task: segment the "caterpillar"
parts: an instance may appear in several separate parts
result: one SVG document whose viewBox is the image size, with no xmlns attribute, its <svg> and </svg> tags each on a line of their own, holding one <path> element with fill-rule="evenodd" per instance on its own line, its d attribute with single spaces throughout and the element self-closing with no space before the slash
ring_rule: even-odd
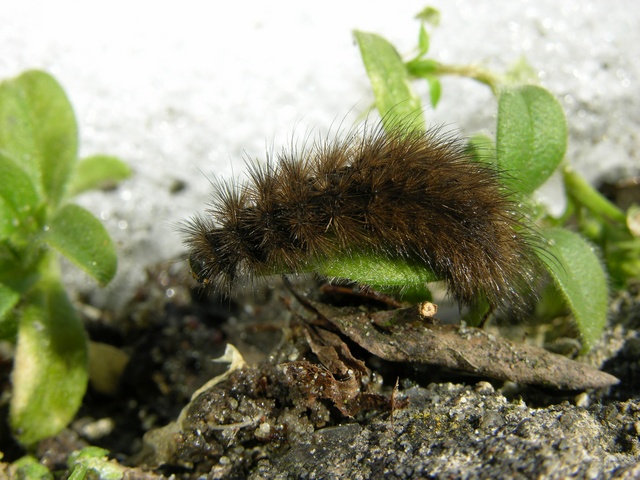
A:
<svg viewBox="0 0 640 480">
<path fill-rule="evenodd" d="M 185 243 L 190 251 L 189 262 L 193 277 L 225 294 L 239 281 L 267 274 L 306 272 L 324 258 L 339 254 L 366 251 L 383 258 L 401 259 L 428 268 L 446 283 L 448 292 L 462 305 L 475 305 L 484 297 L 492 308 L 522 306 L 538 277 L 539 262 L 534 252 L 535 236 L 509 191 L 503 187 L 502 174 L 492 163 L 473 159 L 461 137 L 441 132 L 439 128 L 424 131 L 399 125 L 386 131 L 380 125 L 366 126 L 341 137 L 321 139 L 300 149 L 284 150 L 263 164 L 248 163 L 248 180 L 243 182 L 214 182 L 213 198 L 205 215 L 196 215 L 185 226 Z"/>
</svg>

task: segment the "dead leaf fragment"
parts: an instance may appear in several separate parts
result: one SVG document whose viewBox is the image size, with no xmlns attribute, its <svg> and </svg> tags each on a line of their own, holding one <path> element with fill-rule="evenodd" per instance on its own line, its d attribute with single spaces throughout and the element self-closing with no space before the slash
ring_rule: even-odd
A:
<svg viewBox="0 0 640 480">
<path fill-rule="evenodd" d="M 332 373 L 322 366 L 305 361 L 284 363 L 281 367 L 289 381 L 289 385 L 293 392 L 297 392 L 298 398 L 310 407 L 320 400 L 330 400 L 343 415 L 351 417 L 363 410 L 378 408 L 382 406 L 388 409 L 391 401 L 385 396 L 373 393 L 364 393 L 359 380 L 354 376 L 341 380 L 337 380 Z"/>
<path fill-rule="evenodd" d="M 373 354 L 390 361 L 434 364 L 500 380 L 508 380 L 519 383 L 541 385 L 558 389 L 579 390 L 608 387 L 619 382 L 616 377 L 587 365 L 530 345 L 514 343 L 479 329 L 463 326 L 441 325 L 425 322 L 415 307 L 388 311 L 368 312 L 353 309 L 347 311 L 319 303 L 313 303 L 313 307 L 322 315 L 329 320 L 346 336 Z"/>
</svg>

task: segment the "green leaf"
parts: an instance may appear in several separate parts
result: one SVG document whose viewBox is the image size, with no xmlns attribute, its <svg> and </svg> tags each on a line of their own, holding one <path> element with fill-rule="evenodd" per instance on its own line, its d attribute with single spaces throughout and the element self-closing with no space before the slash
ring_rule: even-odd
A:
<svg viewBox="0 0 640 480">
<path fill-rule="evenodd" d="M 627 227 L 632 235 L 636 238 L 640 238 L 640 205 L 632 204 L 628 209 L 626 215 L 626 222 Z"/>
<path fill-rule="evenodd" d="M 29 175 L 39 183 L 45 196 L 53 207 L 57 205 L 63 196 L 65 187 L 73 167 L 77 159 L 77 126 L 73 110 L 63 89 L 53 77 L 44 72 L 33 70 L 24 73 L 12 80 L 3 83 L 0 89 L 0 151 L 20 161 Z"/>
<path fill-rule="evenodd" d="M 419 35 L 418 49 L 419 51 L 418 56 L 423 56 L 428 52 L 429 48 L 430 38 L 429 40 L 429 35 L 424 26 L 425 25 L 421 25 Z"/>
<path fill-rule="evenodd" d="M 5 258 L 0 265 L 0 284 L 16 292 L 21 296 L 30 290 L 39 280 L 42 270 L 41 266 L 43 259 L 46 255 L 46 249 L 38 248 L 36 254 L 32 255 L 27 260 L 21 259 L 14 260 Z"/>
<path fill-rule="evenodd" d="M 536 71 L 523 55 L 516 62 L 511 65 L 505 75 L 505 81 L 515 85 L 516 84 L 532 84 L 536 82 L 538 78 Z"/>
<path fill-rule="evenodd" d="M 92 473 L 101 480 L 119 480 L 124 477 L 125 467 L 107 458 L 108 451 L 102 448 L 89 446 L 79 451 L 73 452 L 69 457 L 67 463 L 72 472 L 68 480 L 84 480 L 88 472 Z M 94 476 L 89 477 L 94 479 Z"/>
<path fill-rule="evenodd" d="M 89 212 L 82 207 L 72 204 L 68 204 L 58 211 L 48 227 L 45 237 L 45 241 L 92 276 L 102 284 L 108 283 L 116 273 L 117 265 L 117 259 L 114 246 L 102 223 Z"/>
<path fill-rule="evenodd" d="M 434 76 L 425 77 L 429 85 L 430 99 L 431 107 L 435 108 L 437 105 L 441 96 L 441 84 L 440 79 Z"/>
<path fill-rule="evenodd" d="M 563 111 L 558 101 L 546 90 L 538 86 L 527 85 L 518 87 L 503 88 L 499 94 L 497 137 L 498 166 L 511 174 L 506 179 L 514 191 L 530 194 L 547 180 L 559 165 L 565 153 L 567 145 L 567 126 Z"/>
<path fill-rule="evenodd" d="M 15 234 L 17 228 L 17 224 L 15 222 L 17 215 L 14 209 L 0 196 L 0 240 L 4 240 L 11 237 Z"/>
<path fill-rule="evenodd" d="M 20 294 L 13 289 L 5 285 L 0 284 L 0 324 L 4 321 L 6 316 L 13 308 L 18 302 L 20 298 Z"/>
<path fill-rule="evenodd" d="M 13 462 L 12 467 L 16 470 L 14 470 L 17 479 L 34 480 L 54 480 L 54 476 L 45 465 L 39 463 L 35 457 L 28 455 L 30 456 L 25 456 Z"/>
<path fill-rule="evenodd" d="M 13 391 L 10 403 L 10 422 L 16 436 L 23 445 L 31 445 L 42 439 L 56 434 L 70 422 L 81 403 L 88 382 L 86 339 L 83 326 L 58 279 L 49 277 L 41 281 L 28 296 L 21 311 L 13 374 Z"/>
<path fill-rule="evenodd" d="M 481 298 L 477 298 L 475 304 L 464 314 L 463 318 L 466 323 L 471 326 L 478 327 L 482 327 L 491 313 L 492 312 L 492 308 L 489 302 L 486 297 Z"/>
<path fill-rule="evenodd" d="M 596 239 L 603 249 L 609 277 L 610 283 L 614 286 L 620 289 L 628 288 L 629 285 L 640 279 L 640 238 L 633 237 L 627 228 L 616 225 L 606 225 L 602 230 L 602 235 Z"/>
<path fill-rule="evenodd" d="M 467 148 L 468 153 L 475 159 L 473 160 L 494 164 L 497 162 L 496 156 L 497 154 L 495 145 L 493 141 L 488 135 L 482 134 L 475 134 L 468 139 Z"/>
<path fill-rule="evenodd" d="M 38 224 L 36 216 L 38 208 L 39 199 L 37 191 L 26 172 L 19 167 L 14 161 L 0 152 L 0 199 L 0 238 L 6 238 L 19 230 L 24 235 L 37 230 Z"/>
<path fill-rule="evenodd" d="M 598 256 L 594 250 L 594 247 L 579 235 L 562 228 L 545 229 L 542 234 L 549 242 L 547 250 L 539 252 L 539 256 L 546 266 L 572 312 L 582 336 L 584 352 L 588 351 L 600 337 L 606 324 L 608 293 L 606 276 Z"/>
<path fill-rule="evenodd" d="M 105 155 L 94 155 L 83 159 L 79 162 L 73 175 L 67 193 L 69 197 L 71 197 L 88 190 L 108 187 L 114 185 L 127 178 L 131 175 L 131 170 L 129 166 L 117 157 Z"/>
<path fill-rule="evenodd" d="M 4 340 L 15 344 L 17 333 L 17 321 L 14 309 L 20 300 L 20 293 L 9 286 L 8 285 L 0 284 L 0 340 Z"/>
<path fill-rule="evenodd" d="M 387 129 L 396 127 L 399 122 L 410 127 L 424 130 L 424 119 L 420 99 L 413 89 L 407 69 L 395 48 L 385 39 L 375 34 L 355 31 L 354 34 L 360 48 L 362 58 L 370 80 L 376 101 L 376 105 L 381 116 L 383 124 Z"/>
<path fill-rule="evenodd" d="M 345 279 L 369 286 L 379 291 L 392 292 L 401 292 L 407 288 L 413 292 L 420 291 L 427 292 L 426 284 L 432 282 L 440 280 L 434 272 L 421 266 L 409 263 L 405 260 L 388 258 L 365 252 L 361 252 L 348 255 L 340 255 L 319 260 L 314 270 L 330 278 L 338 278 Z"/>
<path fill-rule="evenodd" d="M 430 24 L 437 27 L 440 23 L 440 19 L 441 15 L 439 10 L 431 6 L 427 6 L 427 7 L 417 14 L 415 18 Z"/>
<path fill-rule="evenodd" d="M 40 154 L 34 139 L 34 129 L 28 114 L 27 107 L 22 97 L 20 89 L 12 82 L 0 82 L 0 153 L 7 157 L 14 159 L 20 167 L 24 169 L 37 187 L 40 188 L 41 182 L 39 159 Z"/>
</svg>

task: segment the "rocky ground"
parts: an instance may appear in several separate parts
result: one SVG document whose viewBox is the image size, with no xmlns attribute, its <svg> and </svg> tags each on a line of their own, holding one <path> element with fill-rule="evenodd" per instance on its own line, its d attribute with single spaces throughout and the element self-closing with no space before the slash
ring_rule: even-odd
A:
<svg viewBox="0 0 640 480">
<path fill-rule="evenodd" d="M 238 301 L 223 301 L 190 288 L 181 263 L 158 266 L 126 310 L 118 315 L 83 307 L 92 340 L 111 344 L 130 358 L 116 390 L 106 395 L 92 386 L 77 419 L 61 434 L 40 444 L 35 455 L 53 471 L 65 472 L 69 453 L 91 444 L 109 449 L 113 461 L 127 467 L 122 472 L 128 478 L 623 478 L 636 478 L 640 473 L 638 375 L 640 367 L 640 292 L 633 288 L 613 301 L 610 327 L 597 348 L 580 362 L 597 365 L 622 381 L 613 387 L 571 392 L 545 386 L 527 386 L 423 364 L 387 361 L 371 354 L 344 335 L 328 329 L 282 285 L 265 288 Z M 378 300 L 320 292 L 313 281 L 295 288 L 336 308 L 381 309 Z M 5 462 L 24 453 L 4 437 Z M 505 326 L 494 331 L 522 335 Z"/>
</svg>

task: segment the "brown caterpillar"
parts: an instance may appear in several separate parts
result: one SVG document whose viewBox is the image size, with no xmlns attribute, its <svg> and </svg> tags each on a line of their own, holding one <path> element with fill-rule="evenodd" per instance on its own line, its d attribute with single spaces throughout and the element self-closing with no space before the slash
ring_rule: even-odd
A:
<svg viewBox="0 0 640 480">
<path fill-rule="evenodd" d="M 242 183 L 219 183 L 214 186 L 213 198 L 206 216 L 195 216 L 184 229 L 190 253 L 189 263 L 194 277 L 226 294 L 238 279 L 264 274 L 306 272 L 321 259 L 337 254 L 366 250 L 387 258 L 399 258 L 426 266 L 446 282 L 449 292 L 463 305 L 473 305 L 485 297 L 492 307 L 517 307 L 526 303 L 537 277 L 539 262 L 533 250 L 535 235 L 525 226 L 517 205 L 501 183 L 501 173 L 491 163 L 473 160 L 461 139 L 433 129 L 426 133 L 413 129 L 398 127 L 386 132 L 380 127 L 365 127 L 360 131 L 353 131 L 343 138 L 319 141 L 299 151 L 280 152 L 275 163 L 270 158 L 265 165 L 249 164 L 249 181 Z"/>
</svg>

